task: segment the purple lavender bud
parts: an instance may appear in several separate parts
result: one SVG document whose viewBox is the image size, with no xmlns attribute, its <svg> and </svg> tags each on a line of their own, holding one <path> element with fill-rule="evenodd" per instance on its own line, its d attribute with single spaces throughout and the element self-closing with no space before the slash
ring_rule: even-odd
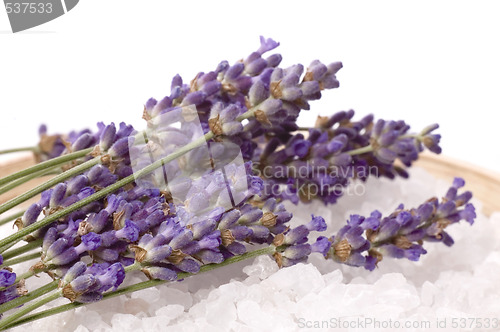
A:
<svg viewBox="0 0 500 332">
<path fill-rule="evenodd" d="M 268 116 L 272 115 L 281 109 L 282 105 L 281 101 L 277 99 L 267 99 L 260 105 L 259 109 L 263 112 Z"/>
<path fill-rule="evenodd" d="M 107 205 L 105 209 L 109 215 L 110 215 L 117 211 L 120 205 L 123 200 L 123 198 L 119 196 L 112 194 L 107 197 Z"/>
<path fill-rule="evenodd" d="M 109 247 L 111 246 L 119 240 L 116 235 L 116 231 L 113 230 L 102 233 L 101 234 L 102 247 Z"/>
<path fill-rule="evenodd" d="M 303 243 L 307 242 L 307 236 L 309 235 L 309 231 L 305 225 L 301 225 L 297 227 L 292 229 L 285 234 L 285 238 L 284 243 L 288 245 L 302 244 Z"/>
<path fill-rule="evenodd" d="M 397 156 L 397 154 L 393 151 L 387 148 L 381 148 L 375 151 L 375 156 L 381 163 L 388 164 L 392 164 L 396 158 Z"/>
<path fill-rule="evenodd" d="M 168 245 L 163 245 L 161 246 L 155 247 L 147 250 L 147 253 L 144 259 L 144 262 L 151 263 L 156 263 L 161 261 L 168 257 L 172 252 L 172 248 Z"/>
<path fill-rule="evenodd" d="M 311 232 L 312 231 L 324 231 L 328 228 L 327 227 L 325 220 L 320 216 L 317 216 L 311 215 L 312 219 L 309 223 L 305 225 L 307 229 Z"/>
<path fill-rule="evenodd" d="M 198 273 L 200 269 L 200 265 L 196 260 L 188 258 L 184 258 L 180 263 L 174 265 L 180 270 L 189 273 Z"/>
<path fill-rule="evenodd" d="M 218 230 L 216 230 L 208 234 L 198 241 L 198 245 L 199 245 L 201 249 L 214 249 L 218 248 L 221 243 L 221 232 Z"/>
<path fill-rule="evenodd" d="M 375 241 L 380 242 L 378 241 L 383 241 L 389 238 L 394 236 L 396 234 L 400 227 L 399 223 L 393 219 L 388 219 L 390 220 L 384 220 L 374 240 Z"/>
<path fill-rule="evenodd" d="M 471 225 L 474 223 L 474 219 L 476 218 L 475 208 L 472 204 L 468 203 L 464 208 L 463 210 L 459 212 L 459 215 L 460 219 L 463 219 L 470 223 Z"/>
<path fill-rule="evenodd" d="M 238 78 L 243 71 L 245 67 L 243 63 L 239 62 L 233 65 L 228 68 L 225 74 L 225 79 L 232 80 Z"/>
<path fill-rule="evenodd" d="M 45 261 L 49 261 L 53 258 L 59 255 L 65 251 L 70 245 L 68 240 L 65 238 L 60 238 L 54 242 L 50 245 L 46 252 L 45 259 Z"/>
<path fill-rule="evenodd" d="M 111 147 L 108 152 L 113 157 L 119 158 L 124 157 L 128 154 L 129 148 L 129 143 L 131 147 L 132 145 L 133 137 L 123 137 L 115 142 Z"/>
<path fill-rule="evenodd" d="M 72 282 L 74 279 L 80 276 L 86 271 L 87 267 L 85 263 L 80 261 L 74 264 L 68 269 L 64 275 L 63 279 L 62 279 L 65 284 Z"/>
<path fill-rule="evenodd" d="M 195 92 L 188 93 L 184 98 L 181 104 L 181 106 L 194 105 L 199 105 L 204 102 L 207 96 L 205 92 L 201 91 L 193 91 Z"/>
<path fill-rule="evenodd" d="M 71 149 L 74 151 L 77 151 L 82 150 L 89 147 L 92 143 L 93 141 L 93 137 L 92 135 L 88 133 L 85 133 L 79 137 L 72 145 Z"/>
<path fill-rule="evenodd" d="M 245 69 L 246 73 L 247 73 L 252 76 L 255 76 L 261 73 L 268 65 L 267 61 L 261 58 L 259 58 L 247 64 Z"/>
<path fill-rule="evenodd" d="M 96 214 L 94 213 L 90 214 L 86 221 L 90 226 L 93 231 L 97 233 L 101 232 L 108 223 L 108 219 L 110 214 L 105 210 L 101 210 L 100 212 Z"/>
<path fill-rule="evenodd" d="M 230 229 L 232 235 L 235 239 L 240 241 L 252 236 L 253 232 L 252 229 L 251 229 L 246 226 L 236 226 Z"/>
<path fill-rule="evenodd" d="M 84 187 L 88 185 L 88 180 L 87 176 L 83 175 L 79 175 L 69 180 L 69 181 L 67 185 L 67 189 L 66 191 L 67 195 L 71 195 L 76 194 L 81 191 Z"/>
<path fill-rule="evenodd" d="M 290 156 L 298 156 L 299 158 L 303 158 L 307 155 L 312 144 L 310 141 L 301 139 L 295 139 L 290 145 L 285 148 L 286 153 Z"/>
<path fill-rule="evenodd" d="M 324 256 L 326 256 L 331 246 L 331 242 L 326 237 L 322 236 L 318 237 L 315 243 L 311 245 L 311 251 L 320 253 Z"/>
<path fill-rule="evenodd" d="M 279 54 L 273 54 L 266 58 L 267 64 L 270 67 L 276 67 L 280 64 L 282 60 L 282 56 Z"/>
<path fill-rule="evenodd" d="M 233 210 L 226 212 L 222 217 L 219 223 L 218 228 L 222 230 L 223 229 L 228 229 L 237 222 L 241 215 L 240 211 L 238 210 Z"/>
<path fill-rule="evenodd" d="M 312 61 L 307 70 L 311 77 L 309 78 L 315 81 L 319 81 L 326 74 L 328 70 L 327 66 L 323 64 L 318 60 L 313 60 L 315 61 Z"/>
<path fill-rule="evenodd" d="M 225 61 L 220 62 L 217 67 L 215 71 L 217 73 L 224 72 L 229 68 L 229 64 L 228 62 L 224 60 Z"/>
<path fill-rule="evenodd" d="M 369 271 L 373 271 L 374 270 L 376 266 L 377 260 L 375 257 L 371 256 L 367 256 L 365 257 L 364 258 L 365 262 L 364 263 L 362 266 L 367 270 Z"/>
<path fill-rule="evenodd" d="M 456 207 L 456 205 L 454 201 L 449 201 L 439 205 L 436 212 L 437 212 L 438 215 L 444 218 L 445 218 L 450 215 L 455 211 Z"/>
<path fill-rule="evenodd" d="M 200 239 L 214 230 L 216 225 L 216 221 L 213 219 L 207 219 L 200 222 L 193 224 L 191 230 L 193 234 L 193 239 L 198 240 Z"/>
<path fill-rule="evenodd" d="M 52 195 L 53 191 L 53 189 L 48 189 L 50 190 L 43 191 L 41 194 L 41 198 L 38 202 L 38 204 L 43 208 L 41 209 L 48 207 L 49 205 L 50 199 Z"/>
<path fill-rule="evenodd" d="M 101 165 L 95 165 L 86 173 L 87 177 L 90 183 L 96 183 L 103 174 L 107 169 L 107 168 Z"/>
<path fill-rule="evenodd" d="M 260 36 L 260 42 L 261 44 L 257 52 L 261 55 L 269 51 L 274 49 L 280 45 L 280 43 L 273 40 L 274 39 L 268 38 L 267 39 L 262 36 Z"/>
<path fill-rule="evenodd" d="M 167 281 L 173 281 L 177 279 L 177 273 L 169 268 L 153 266 L 150 266 L 143 269 L 143 270 L 150 279 L 157 279 Z"/>
<path fill-rule="evenodd" d="M 261 219 L 263 214 L 262 210 L 261 210 L 250 205 L 245 205 L 244 207 L 240 209 L 241 215 L 241 217 L 237 221 L 241 224 L 251 224 Z"/>
<path fill-rule="evenodd" d="M 412 245 L 412 246 L 404 251 L 404 257 L 412 261 L 418 261 L 421 255 L 426 254 L 427 252 L 422 246 L 418 245 Z"/>
<path fill-rule="evenodd" d="M 405 249 L 400 248 L 395 245 L 391 244 L 387 244 L 389 245 L 384 245 L 380 247 L 379 248 L 379 252 L 386 256 L 399 259 L 405 257 L 404 250 Z"/>
<path fill-rule="evenodd" d="M 305 81 L 307 82 L 303 82 L 300 86 L 301 91 L 304 96 L 311 96 L 316 94 L 320 92 L 320 86 L 318 82 L 316 81 Z"/>
<path fill-rule="evenodd" d="M 227 246 L 226 245 L 226 249 L 231 253 L 234 255 L 240 255 L 246 253 L 246 247 L 242 243 L 236 242 L 234 242 Z"/>
<path fill-rule="evenodd" d="M 146 223 L 150 228 L 153 227 L 160 225 L 166 218 L 166 217 L 162 211 L 157 210 L 148 216 L 145 221 L 146 221 Z"/>
<path fill-rule="evenodd" d="M 48 229 L 44 236 L 43 242 L 42 245 L 42 252 L 44 252 L 45 253 L 52 244 L 56 241 L 58 233 L 57 229 L 54 227 L 52 227 Z"/>
<path fill-rule="evenodd" d="M 72 281 L 70 283 L 71 287 L 75 292 L 79 293 L 83 293 L 87 291 L 95 284 L 97 280 L 95 276 L 91 274 L 83 274 L 76 278 Z"/>
<path fill-rule="evenodd" d="M 0 270 L 0 287 L 7 287 L 11 285 L 15 282 L 16 278 L 16 274 L 5 269 L 1 269 L 3 270 Z"/>
<path fill-rule="evenodd" d="M 265 85 L 263 81 L 259 80 L 257 80 L 251 87 L 248 94 L 249 100 L 252 106 L 253 105 L 257 105 L 268 98 L 269 96 L 269 92 Z"/>
<path fill-rule="evenodd" d="M 213 95 L 219 91 L 220 91 L 221 87 L 221 83 L 217 81 L 212 81 L 203 85 L 202 90 L 207 96 Z"/>
<path fill-rule="evenodd" d="M 100 235 L 93 232 L 91 232 L 87 234 L 82 236 L 81 239 L 82 242 L 75 248 L 77 252 L 81 253 L 85 251 L 90 251 L 95 250 L 100 247 L 101 243 L 102 243 Z"/>
<path fill-rule="evenodd" d="M 85 187 L 87 188 L 84 188 L 77 194 L 78 200 L 82 200 L 94 194 L 95 192 L 95 190 L 94 189 L 90 187 Z"/>
<path fill-rule="evenodd" d="M 38 217 L 40 214 L 42 210 L 42 208 L 39 204 L 35 203 L 31 205 L 30 205 L 22 217 L 22 223 L 24 227 L 28 226 L 32 224 L 37 221 Z"/>
<path fill-rule="evenodd" d="M 99 142 L 100 147 L 103 151 L 107 151 L 115 141 L 116 133 L 116 128 L 114 123 L 109 124 L 111 125 L 106 126 L 101 134 L 100 139 L 100 144 Z M 146 107 L 150 106 L 152 106 L 147 103 Z"/>
<path fill-rule="evenodd" d="M 139 229 L 135 223 L 129 220 L 125 220 L 125 227 L 117 231 L 116 231 L 115 235 L 118 239 L 123 240 L 130 242 L 134 242 L 138 239 L 139 233 Z"/>
<path fill-rule="evenodd" d="M 308 256 L 311 252 L 311 247 L 309 244 L 305 243 L 306 244 L 300 244 L 291 246 L 285 249 L 284 253 L 283 251 L 283 256 L 284 256 L 289 259 L 295 260 L 299 260 L 304 258 Z"/>
<path fill-rule="evenodd" d="M 263 240 L 267 239 L 270 233 L 269 229 L 267 227 L 260 225 L 253 225 L 248 227 L 252 232 L 251 237 L 255 239 L 256 240 Z"/>
<path fill-rule="evenodd" d="M 176 249 L 180 249 L 185 246 L 190 242 L 193 240 L 193 234 L 190 230 L 186 229 L 183 229 L 180 233 L 175 236 L 170 242 L 170 246 L 175 250 Z"/>
<path fill-rule="evenodd" d="M 58 207 L 62 202 L 65 196 L 67 187 L 65 183 L 58 183 L 54 188 L 52 192 L 52 194 L 50 198 L 50 206 L 53 207 Z"/>
<path fill-rule="evenodd" d="M 211 250 L 201 250 L 196 254 L 197 258 L 201 260 L 204 264 L 219 264 L 223 262 L 224 260 L 224 256 L 219 252 L 218 252 Z"/>
</svg>

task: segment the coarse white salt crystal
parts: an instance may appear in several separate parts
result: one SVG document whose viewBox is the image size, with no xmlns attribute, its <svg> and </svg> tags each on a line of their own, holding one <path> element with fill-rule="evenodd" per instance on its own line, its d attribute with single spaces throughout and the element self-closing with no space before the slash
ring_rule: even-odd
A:
<svg viewBox="0 0 500 332">
<path fill-rule="evenodd" d="M 275 261 L 269 256 L 265 255 L 266 256 L 259 256 L 255 258 L 254 263 L 243 268 L 243 272 L 249 276 L 258 276 L 261 280 L 265 279 L 271 275 L 279 270 L 279 269 Z"/>
</svg>

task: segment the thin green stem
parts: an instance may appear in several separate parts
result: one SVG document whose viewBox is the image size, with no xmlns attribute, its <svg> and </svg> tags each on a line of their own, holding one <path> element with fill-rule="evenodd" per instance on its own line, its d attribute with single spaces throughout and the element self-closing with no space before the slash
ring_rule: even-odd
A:
<svg viewBox="0 0 500 332">
<path fill-rule="evenodd" d="M 59 281 L 55 280 L 37 289 L 17 298 L 7 302 L 0 305 L 0 313 L 3 313 L 26 303 L 32 300 L 44 295 L 58 287 L 58 282 Z"/>
<path fill-rule="evenodd" d="M 11 222 L 25 214 L 25 210 L 22 211 L 18 212 L 10 216 L 0 219 L 0 226 L 1 226 L 10 222 Z"/>
<path fill-rule="evenodd" d="M 34 152 L 38 150 L 38 148 L 36 147 L 24 147 L 22 148 L 18 148 L 3 150 L 0 151 L 0 155 L 2 154 L 6 154 L 18 152 L 30 151 Z"/>
<path fill-rule="evenodd" d="M 76 302 L 59 306 L 36 313 L 17 320 L 7 325 L 7 324 L 2 326 L 4 329 L 11 328 L 33 321 L 67 311 L 86 305 L 85 303 L 76 303 Z M 272 245 L 271 246 L 259 249 L 237 256 L 232 257 L 219 264 L 209 264 L 201 267 L 199 272 L 197 274 L 210 271 L 215 269 L 255 257 L 262 255 L 274 253 L 276 248 Z M 115 297 L 166 283 L 168 281 L 158 280 L 152 280 L 146 281 L 119 289 L 115 291 L 109 292 L 103 295 L 103 300 Z M 177 280 L 183 279 L 195 275 L 190 273 L 178 273 Z"/>
<path fill-rule="evenodd" d="M 38 164 L 5 177 L 0 179 L 0 186 L 30 174 L 41 170 L 45 170 L 49 167 L 52 167 L 57 165 L 61 165 L 65 163 L 85 156 L 94 150 L 91 148 L 71 153 L 58 157 L 54 158 Z"/>
<path fill-rule="evenodd" d="M 101 162 L 100 157 L 96 157 L 65 172 L 34 188 L 20 195 L 1 205 L 0 206 L 0 214 L 5 212 L 14 207 L 20 204 L 46 190 L 63 181 L 76 175 L 81 173 L 87 169 Z M 4 245 L 0 245 L 1 248 Z"/>
<path fill-rule="evenodd" d="M 72 212 L 77 210 L 87 205 L 92 202 L 96 201 L 105 197 L 109 194 L 113 192 L 143 176 L 152 172 L 163 165 L 183 155 L 193 149 L 201 145 L 215 136 L 212 132 L 208 132 L 208 133 L 186 145 L 175 152 L 155 162 L 133 174 L 120 180 L 113 184 L 97 192 L 92 195 L 73 204 L 30 225 L 7 237 L 0 241 L 0 249 L 12 242 L 16 241 L 33 232 L 48 225 Z M 72 171 L 73 169 L 61 174 L 63 175 Z M 85 163 L 77 167 L 85 165 Z M 100 158 L 97 158 L 100 162 Z"/>
<path fill-rule="evenodd" d="M 360 148 L 345 152 L 348 154 L 352 156 L 353 155 L 357 155 L 371 152 L 374 150 L 372 146 L 370 145 Z"/>
<path fill-rule="evenodd" d="M 20 248 L 13 249 L 2 254 L 2 255 L 5 261 L 6 260 L 27 252 L 41 246 L 43 241 L 42 239 L 37 239 L 39 240 L 32 241 L 23 246 L 19 247 Z"/>
<path fill-rule="evenodd" d="M 57 169 L 61 167 L 59 166 L 54 166 L 54 167 L 36 172 L 21 178 L 13 181 L 1 187 L 0 188 L 0 194 L 3 194 L 33 179 L 43 176 L 54 174 L 59 174 L 61 170 L 57 171 Z"/>
<path fill-rule="evenodd" d="M 7 326 L 28 313 L 48 303 L 61 297 L 62 296 L 61 292 L 58 290 L 44 298 L 39 300 L 32 304 L 24 307 L 20 309 L 14 313 L 0 320 L 0 330 L 5 330 L 6 326 Z"/>
<path fill-rule="evenodd" d="M 11 266 L 27 261 L 37 258 L 40 258 L 41 256 L 41 252 L 36 252 L 34 253 L 25 255 L 10 259 L 11 260 L 4 260 L 4 261 L 2 265 L 5 266 Z"/>
</svg>

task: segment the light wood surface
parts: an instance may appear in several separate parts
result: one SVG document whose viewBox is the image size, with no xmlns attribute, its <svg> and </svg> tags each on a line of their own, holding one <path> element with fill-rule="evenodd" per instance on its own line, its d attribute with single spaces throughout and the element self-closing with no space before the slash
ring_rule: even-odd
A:
<svg viewBox="0 0 500 332">
<path fill-rule="evenodd" d="M 494 171 L 483 168 L 464 161 L 448 157 L 427 153 L 423 153 L 414 165 L 425 169 L 436 177 L 451 182 L 455 176 L 463 177 L 466 182 L 466 189 L 471 191 L 474 197 L 480 200 L 483 204 L 482 212 L 489 216 L 496 211 L 500 211 L 500 174 Z"/>
<path fill-rule="evenodd" d="M 495 211 L 500 211 L 500 174 L 474 165 L 467 162 L 462 161 L 443 156 L 424 153 L 414 165 L 425 169 L 438 178 L 451 182 L 455 176 L 460 176 L 466 180 L 466 189 L 472 191 L 475 197 L 483 203 L 483 212 L 488 215 Z M 31 153 L 26 153 L 11 160 L 0 162 L 0 178 L 22 169 L 30 166 L 34 164 L 34 159 Z M 0 196 L 0 204 L 13 198 L 19 193 L 24 192 L 45 181 L 47 177 L 32 180 L 7 193 Z M 25 207 L 37 199 L 35 198 L 24 204 Z"/>
</svg>

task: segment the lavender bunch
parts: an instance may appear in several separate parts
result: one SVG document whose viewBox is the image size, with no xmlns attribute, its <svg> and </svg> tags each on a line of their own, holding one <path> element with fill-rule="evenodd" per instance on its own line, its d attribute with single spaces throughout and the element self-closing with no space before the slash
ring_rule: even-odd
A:
<svg viewBox="0 0 500 332">
<path fill-rule="evenodd" d="M 46 127 L 41 126 L 39 146 L 33 149 L 40 164 L 0 179 L 0 192 L 6 192 L 32 178 L 50 173 L 57 176 L 32 190 L 0 205 L 0 214 L 39 194 L 39 199 L 24 212 L 4 219 L 13 222 L 19 231 L 0 241 L 1 264 L 0 277 L 0 314 L 20 307 L 0 321 L 0 330 L 88 303 L 186 277 L 263 254 L 272 255 L 281 268 L 304 262 L 313 251 L 341 263 L 373 269 L 383 256 L 416 260 L 424 253 L 423 241 L 441 241 L 448 245 L 453 243 L 444 228 L 461 220 L 473 221 L 475 214 L 470 193 L 456 194 L 465 183 L 458 178 L 442 201 L 433 198 L 416 209 L 406 210 L 401 206 L 385 219 L 376 210 L 367 218 L 355 215 L 333 237 L 320 236 L 313 243 L 312 232 L 326 232 L 326 223 L 322 217 L 313 215 L 310 221 L 294 228 L 289 225 L 292 215 L 282 203 L 286 200 L 296 203 L 320 199 L 326 204 L 336 203 L 349 183 L 357 179 L 364 181 L 370 176 L 383 177 L 409 176 L 405 171 L 425 148 L 440 154 L 439 135 L 432 132 L 439 126 L 432 125 L 415 134 L 404 121 L 374 121 L 372 114 L 354 122 L 354 111 L 340 112 L 330 117 L 319 117 L 314 128 L 300 128 L 296 122 L 301 110 L 309 110 L 311 101 L 320 99 L 323 91 L 340 87 L 336 75 L 343 66 L 338 62 L 326 65 L 315 59 L 307 68 L 299 64 L 284 68 L 279 67 L 282 57 L 278 54 L 264 55 L 280 45 L 274 40 L 262 38 L 260 48 L 232 66 L 226 60 L 219 63 L 213 71 L 201 72 L 188 84 L 178 75 L 173 78 L 169 94 L 161 100 L 151 99 L 146 102 L 142 115 L 147 128 L 140 132 L 125 124 L 98 124 L 96 132 L 85 130 L 64 135 L 48 135 Z M 26 279 L 41 273 L 47 274 L 54 280 L 41 288 L 26 291 Z M 59 297 L 66 297 L 72 303 L 30 316 L 31 311 Z M 121 286 L 127 275 L 139 270 L 150 280 L 125 287 Z M 9 267 L 32 259 L 32 267 L 19 275 Z M 10 247 L 23 240 L 28 244 L 14 249 Z"/>
</svg>

